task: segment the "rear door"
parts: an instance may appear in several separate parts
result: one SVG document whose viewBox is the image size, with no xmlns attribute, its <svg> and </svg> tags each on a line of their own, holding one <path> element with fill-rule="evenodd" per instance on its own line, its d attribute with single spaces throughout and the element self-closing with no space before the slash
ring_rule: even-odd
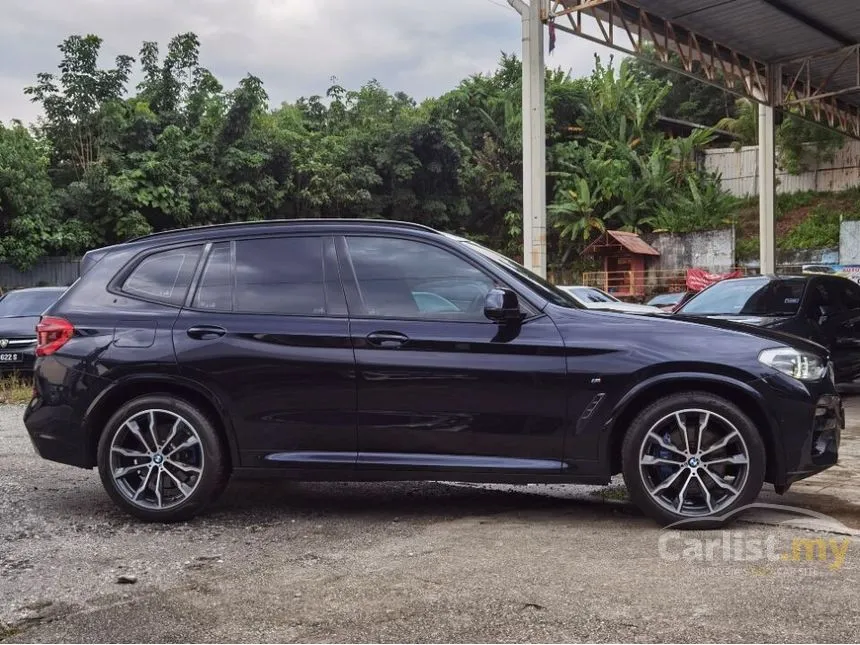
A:
<svg viewBox="0 0 860 645">
<path fill-rule="evenodd" d="M 96 371 L 100 362 L 110 368 L 118 368 L 112 375 L 116 378 L 122 378 L 126 364 L 141 368 L 141 356 L 146 360 L 145 368 L 148 372 L 175 374 L 177 369 L 173 346 L 173 327 L 186 297 L 204 250 L 203 243 L 156 250 L 138 258 L 126 269 L 114 278 L 109 288 L 113 300 L 107 310 L 94 303 L 90 312 L 86 307 L 77 307 L 73 322 L 78 329 L 86 329 L 87 342 L 76 346 L 87 347 L 90 354 L 83 364 Z M 106 347 L 102 345 L 102 333 L 113 333 L 112 342 Z M 87 292 L 76 292 L 80 303 L 87 302 Z M 97 293 L 93 293 L 93 301 L 101 296 Z"/>
<path fill-rule="evenodd" d="M 354 355 L 351 345 L 344 293 L 338 277 L 334 247 L 331 237 L 309 235 L 242 239 L 212 244 L 197 286 L 174 326 L 174 340 L 181 373 L 205 384 L 217 394 L 231 415 L 243 466 L 353 468 L 356 454 Z"/>
</svg>

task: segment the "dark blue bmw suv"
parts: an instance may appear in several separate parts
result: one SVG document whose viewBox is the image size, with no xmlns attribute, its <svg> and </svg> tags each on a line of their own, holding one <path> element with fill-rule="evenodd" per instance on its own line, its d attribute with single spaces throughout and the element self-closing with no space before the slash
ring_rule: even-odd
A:
<svg viewBox="0 0 860 645">
<path fill-rule="evenodd" d="M 497 482 L 605 483 L 622 471 L 632 500 L 661 523 L 689 520 L 700 526 L 713 525 L 755 499 L 766 480 L 782 493 L 791 483 L 836 464 L 843 415 L 826 349 L 790 335 L 724 322 L 589 311 L 541 278 L 508 259 L 477 244 L 418 225 L 382 221 L 296 220 L 214 226 L 160 233 L 86 254 L 80 279 L 39 320 L 34 398 L 24 413 L 29 434 L 41 457 L 84 468 L 97 467 L 106 491 L 120 507 L 145 520 L 172 521 L 190 518 L 218 497 L 231 475 L 270 472 L 298 480 L 440 480 Z"/>
</svg>

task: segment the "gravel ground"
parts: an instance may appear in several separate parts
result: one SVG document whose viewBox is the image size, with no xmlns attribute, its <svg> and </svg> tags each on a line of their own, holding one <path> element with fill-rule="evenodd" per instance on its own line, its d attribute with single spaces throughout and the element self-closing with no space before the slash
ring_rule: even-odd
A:
<svg viewBox="0 0 860 645">
<path fill-rule="evenodd" d="M 715 556 L 711 562 L 684 560 L 679 538 L 667 545 L 668 558 L 661 558 L 659 528 L 612 495 L 543 496 L 511 489 L 500 490 L 427 483 L 365 484 L 300 484 L 272 481 L 233 483 L 211 513 L 190 523 L 170 526 L 141 524 L 116 511 L 101 489 L 96 473 L 56 465 L 36 458 L 20 422 L 22 407 L 0 407 L 0 640 L 11 642 L 104 642 L 485 641 L 679 641 L 856 641 L 860 632 L 860 542 L 847 536 L 805 533 L 794 528 L 738 524 L 730 534 L 734 541 L 771 540 L 785 552 L 792 539 L 821 536 L 848 549 L 843 562 L 731 561 Z M 716 539 L 729 533 L 687 534 L 685 540 Z M 122 575 L 135 583 L 119 584 Z"/>
</svg>

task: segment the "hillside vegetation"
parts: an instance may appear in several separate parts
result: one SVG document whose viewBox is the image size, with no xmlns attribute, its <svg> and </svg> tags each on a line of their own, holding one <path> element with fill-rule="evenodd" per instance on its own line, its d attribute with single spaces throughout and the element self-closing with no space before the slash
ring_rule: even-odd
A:
<svg viewBox="0 0 860 645">
<path fill-rule="evenodd" d="M 788 251 L 833 248 L 838 247 L 841 220 L 860 220 L 860 186 L 837 193 L 824 193 L 806 192 L 778 195 L 776 206 L 776 232 L 778 249 Z M 736 256 L 738 261 L 750 260 L 759 256 L 759 222 L 758 197 L 736 201 L 734 218 L 736 222 Z"/>
</svg>

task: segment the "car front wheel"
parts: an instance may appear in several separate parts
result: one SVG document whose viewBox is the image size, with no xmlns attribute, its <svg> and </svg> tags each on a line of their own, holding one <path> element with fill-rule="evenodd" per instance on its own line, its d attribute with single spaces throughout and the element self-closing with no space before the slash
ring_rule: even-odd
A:
<svg viewBox="0 0 860 645">
<path fill-rule="evenodd" d="M 648 407 L 634 420 L 625 437 L 622 448 L 623 475 L 631 498 L 641 510 L 664 525 L 676 524 L 678 528 L 712 528 L 730 521 L 736 513 L 756 499 L 763 484 L 765 468 L 765 451 L 761 436 L 754 424 L 736 405 L 721 397 L 703 392 L 689 392 L 666 396 Z"/>
<path fill-rule="evenodd" d="M 102 482 L 108 494 L 119 507 L 143 520 L 167 522 L 186 520 L 197 514 L 223 490 L 228 477 L 224 452 L 218 433 L 208 417 L 190 403 L 169 395 L 151 395 L 135 399 L 122 406 L 109 421 L 100 439 L 98 450 L 98 467 Z"/>
</svg>

